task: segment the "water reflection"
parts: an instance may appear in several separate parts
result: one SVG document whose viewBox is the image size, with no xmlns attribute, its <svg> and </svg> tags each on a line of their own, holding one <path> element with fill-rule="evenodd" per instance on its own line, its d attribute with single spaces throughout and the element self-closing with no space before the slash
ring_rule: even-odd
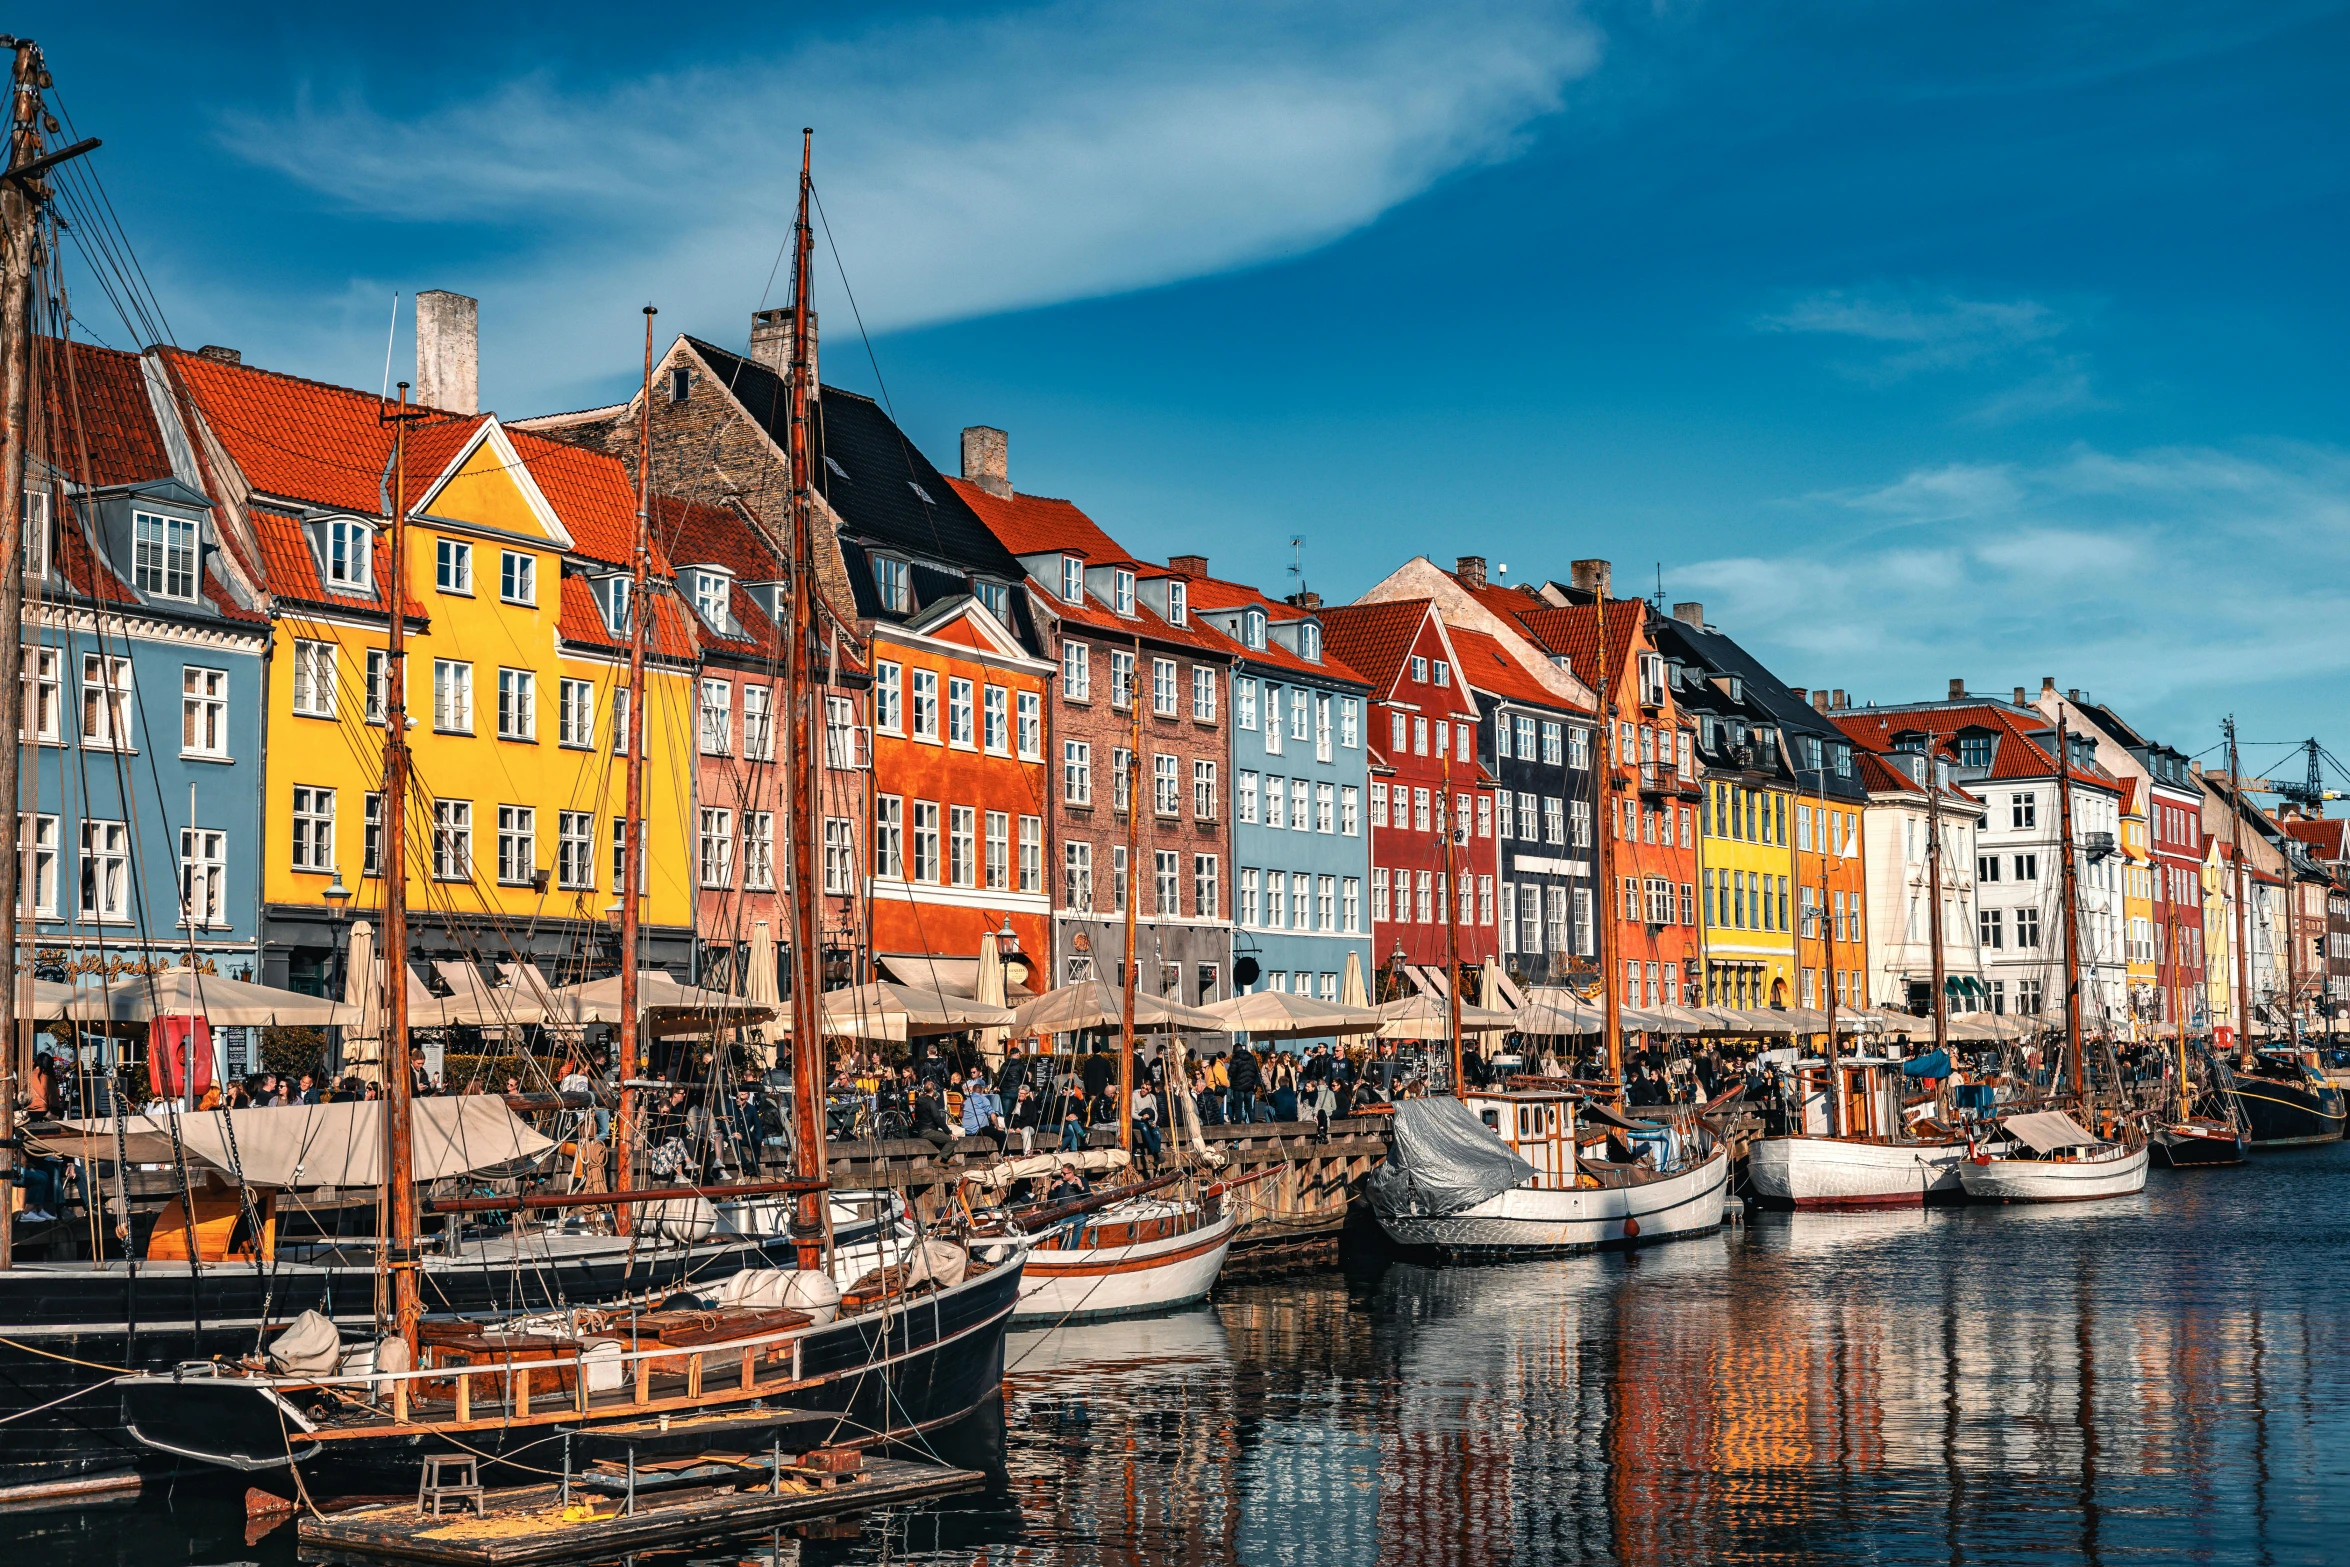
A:
<svg viewBox="0 0 2350 1567">
<path fill-rule="evenodd" d="M 807 1541 L 803 1561 L 1335 1564 L 1810 1562 L 2320 1562 L 2346 1559 L 2329 1504 L 2350 1478 L 2350 1367 L 2346 1367 L 2350 1150 L 2335 1148 L 2190 1176 L 2159 1172 L 2143 1199 L 2067 1208 L 1794 1215 L 1645 1254 L 1448 1270 L 1385 1262 L 1224 1288 L 1211 1306 L 1170 1318 L 1013 1335 L 1001 1438 L 982 1426 L 938 1438 L 941 1455 L 990 1474 L 986 1491 L 865 1523 L 850 1539 Z M 157 1561 L 292 1560 L 284 1533 L 246 1549 L 230 1511 L 182 1496 L 169 1508 L 59 1516 L 14 1534 L 69 1567 Z"/>
</svg>

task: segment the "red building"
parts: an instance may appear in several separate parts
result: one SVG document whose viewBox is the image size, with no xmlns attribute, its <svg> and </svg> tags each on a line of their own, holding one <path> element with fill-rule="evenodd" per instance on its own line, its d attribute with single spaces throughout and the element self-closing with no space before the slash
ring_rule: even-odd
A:
<svg viewBox="0 0 2350 1567">
<path fill-rule="evenodd" d="M 1447 823 L 1455 826 L 1451 858 L 1459 962 L 1480 966 L 1498 954 L 1495 906 L 1498 865 L 1493 810 L 1494 778 L 1478 763 L 1478 708 L 1442 619 L 1428 599 L 1321 609 L 1329 650 L 1371 684 L 1369 746 L 1370 892 L 1373 952 L 1376 962 L 1443 971 L 1447 953 L 1444 896 Z"/>
</svg>

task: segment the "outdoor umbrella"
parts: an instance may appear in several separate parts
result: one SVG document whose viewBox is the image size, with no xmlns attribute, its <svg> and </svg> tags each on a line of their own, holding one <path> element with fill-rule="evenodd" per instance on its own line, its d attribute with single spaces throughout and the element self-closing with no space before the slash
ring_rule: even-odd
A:
<svg viewBox="0 0 2350 1567">
<path fill-rule="evenodd" d="M 766 1010 L 780 1012 L 782 1005 L 777 977 L 777 951 L 768 921 L 761 919 L 753 922 L 748 952 L 744 999 Z M 772 1042 L 773 1032 L 764 1023 L 749 1025 L 744 1031 L 744 1039 L 764 1047 Z"/>
<path fill-rule="evenodd" d="M 1002 1008 L 1006 1003 L 1007 974 L 997 937 L 994 933 L 983 933 L 980 939 L 977 969 L 974 982 L 973 998 L 982 1005 Z M 974 1039 L 980 1054 L 992 1064 L 1001 1064 L 1008 1029 L 991 1026 L 980 1030 Z"/>
<path fill-rule="evenodd" d="M 1528 993 L 1528 1004 L 1519 1011 L 1517 1028 L 1521 1034 L 1548 1037 L 1594 1034 L 1604 1030 L 1604 1014 L 1600 1008 L 1584 1001 L 1564 987 L 1537 987 Z"/>
<path fill-rule="evenodd" d="M 890 981 L 875 982 L 823 994 L 823 1030 L 830 1037 L 904 1042 L 911 1037 L 955 1033 L 985 1027 L 1004 1027 L 1014 1022 L 1013 1010 Z"/>
<path fill-rule="evenodd" d="M 646 969 L 639 973 L 637 1003 L 640 1012 L 761 1014 L 771 1009 L 758 1003 L 720 991 L 681 984 L 661 969 Z M 616 975 L 599 980 L 563 987 L 553 992 L 553 1021 L 577 1023 L 614 1023 L 619 1021 L 621 977 Z"/>
<path fill-rule="evenodd" d="M 1449 1005 L 1443 998 L 1417 994 L 1384 1005 L 1377 1009 L 1383 1021 L 1378 1034 L 1384 1038 L 1422 1040 L 1450 1039 Z M 1459 1020 L 1463 1033 L 1516 1027 L 1516 1013 L 1494 1012 L 1462 1005 Z"/>
<path fill-rule="evenodd" d="M 1375 1009 L 1346 1007 L 1280 991 L 1261 991 L 1234 997 L 1199 1010 L 1217 1021 L 1218 1029 L 1269 1038 L 1294 1038 L 1377 1033 L 1384 1021 Z"/>
<path fill-rule="evenodd" d="M 1024 1036 L 1042 1033 L 1061 1033 L 1122 1027 L 1122 999 L 1120 990 L 1097 978 L 1059 987 L 1018 1007 L 1013 1026 Z M 1135 998 L 1135 1028 L 1162 1031 L 1172 1028 L 1221 1033 L 1229 1027 L 1212 1015 L 1138 992 Z"/>
<path fill-rule="evenodd" d="M 1343 1007 L 1359 1010 L 1368 1010 L 1371 1006 L 1365 981 L 1360 951 L 1349 949 L 1340 988 L 1340 1003 Z"/>
<path fill-rule="evenodd" d="M 217 1027 L 283 1026 L 322 1026 L 343 1023 L 352 1015 L 344 1003 L 174 967 L 149 975 L 128 975 L 98 993 L 86 992 L 68 1007 L 68 1014 L 77 1020 L 150 1023 L 158 1018 L 203 1016 Z"/>
</svg>

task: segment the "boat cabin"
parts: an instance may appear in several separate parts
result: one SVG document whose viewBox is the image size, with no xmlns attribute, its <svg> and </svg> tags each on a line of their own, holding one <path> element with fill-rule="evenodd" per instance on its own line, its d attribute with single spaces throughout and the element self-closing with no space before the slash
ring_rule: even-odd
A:
<svg viewBox="0 0 2350 1567">
<path fill-rule="evenodd" d="M 1578 1096 L 1569 1092 L 1513 1089 L 1472 1093 L 1466 1097 L 1467 1106 L 1518 1156 L 1534 1168 L 1536 1188 L 1568 1190 L 1577 1187 Z M 1589 1139 L 1605 1136 L 1603 1132 L 1583 1131 L 1580 1136 Z"/>
<path fill-rule="evenodd" d="M 1887 1138 L 1903 1133 L 1903 1095 L 1909 1084 L 1902 1071 L 1902 1061 L 1886 1056 L 1847 1055 L 1835 1063 L 1836 1125 L 1840 1136 L 1855 1138 Z M 1831 1125 L 1829 1111 L 1830 1067 L 1822 1057 L 1799 1055 L 1792 1049 L 1766 1052 L 1762 1059 L 1784 1082 L 1791 1078 L 1796 1085 L 1802 1135 L 1827 1136 Z"/>
</svg>

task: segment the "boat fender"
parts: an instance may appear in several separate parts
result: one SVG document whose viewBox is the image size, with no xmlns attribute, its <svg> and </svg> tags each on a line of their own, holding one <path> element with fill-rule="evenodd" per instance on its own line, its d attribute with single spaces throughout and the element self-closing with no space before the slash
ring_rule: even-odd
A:
<svg viewBox="0 0 2350 1567">
<path fill-rule="evenodd" d="M 713 1309 L 717 1303 L 686 1291 L 677 1291 L 660 1300 L 656 1309 L 660 1311 L 705 1311 Z"/>
<path fill-rule="evenodd" d="M 1636 1238 L 1641 1231 L 1636 1217 L 1627 1217 L 1624 1222 L 1624 1233 L 1627 1238 Z"/>
<path fill-rule="evenodd" d="M 627 1374 L 624 1362 L 625 1345 L 620 1339 L 599 1337 L 585 1340 L 580 1355 L 581 1369 L 590 1393 L 615 1390 L 622 1386 Z"/>
<path fill-rule="evenodd" d="M 342 1349 L 339 1333 L 330 1319 L 315 1310 L 306 1310 L 270 1345 L 270 1358 L 275 1369 L 284 1374 L 304 1376 L 332 1376 L 341 1369 Z"/>
<path fill-rule="evenodd" d="M 639 1213 L 662 1238 L 684 1244 L 691 1244 L 706 1239 L 720 1228 L 720 1216 L 717 1207 L 705 1197 L 696 1194 L 688 1197 L 665 1199 L 643 1205 Z"/>
<path fill-rule="evenodd" d="M 789 1270 L 778 1273 L 780 1281 L 777 1304 L 809 1313 L 816 1326 L 831 1323 L 838 1317 L 841 1292 L 839 1284 L 829 1273 L 819 1270 Z"/>
</svg>

